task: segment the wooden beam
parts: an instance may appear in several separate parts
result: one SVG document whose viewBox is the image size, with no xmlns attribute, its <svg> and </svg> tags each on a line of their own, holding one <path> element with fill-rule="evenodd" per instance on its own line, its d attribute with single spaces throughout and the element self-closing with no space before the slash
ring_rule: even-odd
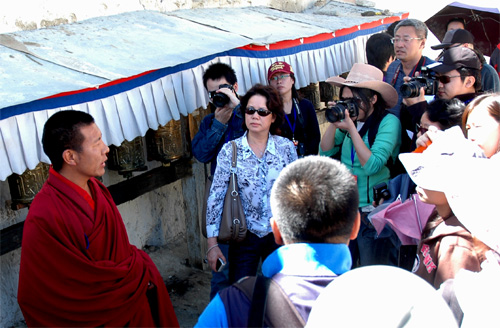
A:
<svg viewBox="0 0 500 328">
<path fill-rule="evenodd" d="M 164 166 L 153 169 L 142 174 L 108 187 L 109 190 L 117 206 L 121 204 L 132 200 L 146 193 L 171 183 L 188 176 L 192 175 L 192 167 L 190 159 L 182 159 L 168 166 Z M 24 221 L 0 230 L 0 256 L 21 247 L 24 222 Z"/>
</svg>

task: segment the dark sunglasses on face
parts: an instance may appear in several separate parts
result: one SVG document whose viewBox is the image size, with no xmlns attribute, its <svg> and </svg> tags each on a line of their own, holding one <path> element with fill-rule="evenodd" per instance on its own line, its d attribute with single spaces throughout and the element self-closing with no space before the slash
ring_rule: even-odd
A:
<svg viewBox="0 0 500 328">
<path fill-rule="evenodd" d="M 440 76 L 436 76 L 436 79 L 443 84 L 446 84 L 450 82 L 451 80 L 451 78 L 461 77 L 461 75 L 451 76 L 442 75 Z"/>
<path fill-rule="evenodd" d="M 249 107 L 245 109 L 245 113 L 249 115 L 252 115 L 257 112 L 258 115 L 264 117 L 265 117 L 271 114 L 272 112 L 263 108 L 256 109 L 253 107 Z"/>
<path fill-rule="evenodd" d="M 417 129 L 418 133 L 419 131 L 421 135 L 425 134 L 428 130 L 428 128 L 426 128 L 420 125 L 421 124 L 416 124 Z"/>
</svg>

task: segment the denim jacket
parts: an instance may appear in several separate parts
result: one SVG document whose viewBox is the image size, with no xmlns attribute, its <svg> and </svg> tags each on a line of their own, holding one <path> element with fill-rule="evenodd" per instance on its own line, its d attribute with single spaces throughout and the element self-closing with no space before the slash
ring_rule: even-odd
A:
<svg viewBox="0 0 500 328">
<path fill-rule="evenodd" d="M 217 156 L 224 143 L 235 139 L 242 136 L 244 134 L 243 125 L 243 117 L 239 104 L 233 109 L 233 114 L 227 124 L 223 124 L 216 119 L 213 113 L 208 115 L 203 119 L 198 132 L 192 140 L 192 151 L 195 158 L 202 163 L 207 163 L 211 162 L 211 175 L 213 175 L 217 164 L 216 162 Z"/>
</svg>

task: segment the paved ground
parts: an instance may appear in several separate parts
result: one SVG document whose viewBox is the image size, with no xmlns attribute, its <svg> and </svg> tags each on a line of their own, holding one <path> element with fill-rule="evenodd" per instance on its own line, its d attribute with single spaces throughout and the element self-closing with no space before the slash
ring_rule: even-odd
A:
<svg viewBox="0 0 500 328">
<path fill-rule="evenodd" d="M 181 327 L 193 327 L 196 322 L 199 315 L 203 312 L 209 301 L 211 272 L 192 268 L 186 265 L 186 259 L 183 258 L 184 253 L 181 247 L 170 249 L 163 248 L 154 248 L 147 250 L 150 256 L 157 266 L 165 281 L 178 319 Z"/>
</svg>

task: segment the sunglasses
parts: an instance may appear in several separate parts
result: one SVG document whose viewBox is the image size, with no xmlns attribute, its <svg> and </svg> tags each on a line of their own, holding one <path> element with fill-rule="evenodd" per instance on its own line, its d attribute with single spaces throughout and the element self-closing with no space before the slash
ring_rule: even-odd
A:
<svg viewBox="0 0 500 328">
<path fill-rule="evenodd" d="M 454 76 L 450 76 L 442 75 L 440 76 L 436 76 L 436 79 L 443 84 L 446 84 L 450 82 L 451 78 L 461 77 L 461 75 Z"/>
<path fill-rule="evenodd" d="M 428 128 L 426 128 L 420 125 L 421 124 L 416 124 L 417 129 L 418 133 L 419 131 L 421 135 L 425 134 L 428 130 Z"/>
<path fill-rule="evenodd" d="M 249 107 L 245 109 L 245 113 L 249 115 L 252 115 L 257 112 L 258 115 L 262 117 L 265 117 L 271 114 L 272 112 L 268 110 L 262 108 L 256 109 L 253 107 Z"/>
</svg>

